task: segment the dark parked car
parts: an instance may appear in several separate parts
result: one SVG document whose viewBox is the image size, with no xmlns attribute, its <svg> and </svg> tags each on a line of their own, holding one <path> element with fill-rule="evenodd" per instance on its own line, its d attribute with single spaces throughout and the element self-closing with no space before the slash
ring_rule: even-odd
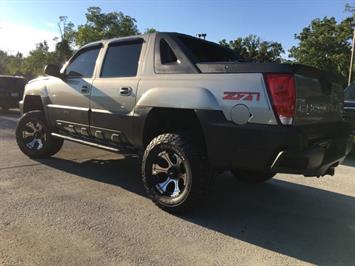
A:
<svg viewBox="0 0 355 266">
<path fill-rule="evenodd" d="M 344 90 L 344 100 L 345 98 L 344 105 L 344 117 L 348 122 L 352 124 L 354 137 L 353 139 L 355 143 L 355 82 L 354 82 Z"/>
<path fill-rule="evenodd" d="M 11 108 L 18 108 L 19 106 L 19 102 L 22 98 L 23 97 L 24 87 L 26 83 L 26 80 L 22 77 L 18 76 L 14 76 L 0 75 L 0 106 L 2 110 L 7 110 Z"/>
</svg>

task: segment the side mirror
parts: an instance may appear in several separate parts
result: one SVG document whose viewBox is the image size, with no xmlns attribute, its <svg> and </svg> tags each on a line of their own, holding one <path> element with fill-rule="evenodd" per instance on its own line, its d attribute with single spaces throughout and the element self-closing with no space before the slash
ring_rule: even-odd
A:
<svg viewBox="0 0 355 266">
<path fill-rule="evenodd" d="M 54 76 L 60 78 L 62 78 L 62 74 L 60 72 L 60 67 L 57 65 L 51 64 L 49 64 L 45 66 L 44 70 L 45 74 L 49 75 L 50 76 Z"/>
</svg>

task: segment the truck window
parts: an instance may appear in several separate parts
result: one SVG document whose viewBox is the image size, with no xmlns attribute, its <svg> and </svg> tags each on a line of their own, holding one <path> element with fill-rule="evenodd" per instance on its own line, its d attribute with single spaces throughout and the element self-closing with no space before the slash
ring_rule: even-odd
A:
<svg viewBox="0 0 355 266">
<path fill-rule="evenodd" d="M 353 83 L 348 87 L 346 88 L 344 92 L 344 96 L 345 100 L 355 100 L 355 83 Z"/>
<path fill-rule="evenodd" d="M 142 40 L 131 42 L 122 42 L 114 43 L 110 45 L 106 54 L 104 62 L 101 73 L 101 77 L 133 77 L 137 75 L 138 64 L 140 56 L 142 45 Z"/>
<path fill-rule="evenodd" d="M 178 36 L 178 38 L 183 44 L 193 58 L 192 59 L 196 62 L 194 63 L 214 62 L 238 61 L 239 57 L 234 51 L 228 48 L 219 45 L 215 43 L 206 41 L 201 39 L 191 37 L 182 35 Z"/>
<path fill-rule="evenodd" d="M 177 58 L 175 54 L 167 42 L 163 39 L 161 39 L 160 42 L 160 52 L 161 64 L 177 63 Z"/>
<path fill-rule="evenodd" d="M 96 62 L 97 57 L 101 47 L 97 47 L 90 49 L 86 49 L 79 53 L 68 66 L 66 69 L 65 74 L 71 76 L 86 77 L 88 78 L 92 77 Z"/>
</svg>

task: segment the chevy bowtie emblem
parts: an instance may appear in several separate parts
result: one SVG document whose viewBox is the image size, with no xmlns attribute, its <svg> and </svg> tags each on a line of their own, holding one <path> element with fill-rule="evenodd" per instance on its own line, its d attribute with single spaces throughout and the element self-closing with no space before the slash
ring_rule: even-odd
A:
<svg viewBox="0 0 355 266">
<path fill-rule="evenodd" d="M 223 100 L 233 100 L 250 101 L 259 101 L 260 99 L 260 93 L 258 92 L 224 92 L 224 95 Z"/>
</svg>

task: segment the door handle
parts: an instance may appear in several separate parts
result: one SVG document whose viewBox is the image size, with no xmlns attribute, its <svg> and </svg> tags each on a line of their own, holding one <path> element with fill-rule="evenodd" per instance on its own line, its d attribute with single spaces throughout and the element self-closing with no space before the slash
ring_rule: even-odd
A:
<svg viewBox="0 0 355 266">
<path fill-rule="evenodd" d="M 121 87 L 120 90 L 120 94 L 124 96 L 130 96 L 132 92 L 132 88 L 130 87 Z"/>
<path fill-rule="evenodd" d="M 84 84 L 81 88 L 81 93 L 85 94 L 89 93 L 89 87 L 85 85 Z"/>
</svg>

